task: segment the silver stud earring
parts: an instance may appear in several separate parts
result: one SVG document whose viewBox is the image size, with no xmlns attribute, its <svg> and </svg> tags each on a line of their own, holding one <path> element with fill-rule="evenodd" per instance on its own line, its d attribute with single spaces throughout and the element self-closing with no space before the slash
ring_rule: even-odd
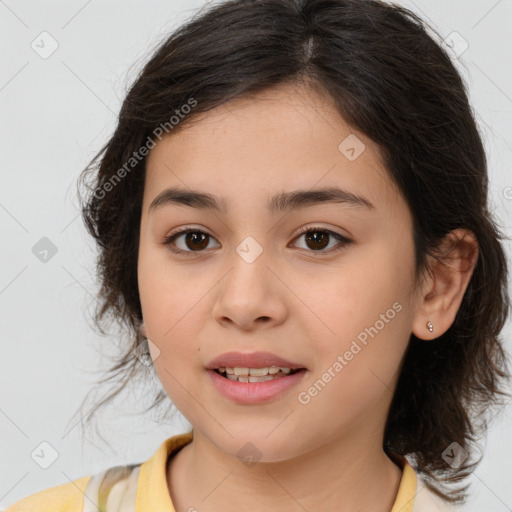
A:
<svg viewBox="0 0 512 512">
<path fill-rule="evenodd" d="M 433 325 L 429 319 L 426 324 L 427 328 L 430 332 L 433 332 Z"/>
</svg>

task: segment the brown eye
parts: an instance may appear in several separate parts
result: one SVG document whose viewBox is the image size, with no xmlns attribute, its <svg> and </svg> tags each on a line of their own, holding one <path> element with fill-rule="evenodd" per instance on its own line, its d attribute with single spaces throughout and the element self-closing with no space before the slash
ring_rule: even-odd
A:
<svg viewBox="0 0 512 512">
<path fill-rule="evenodd" d="M 201 252 L 208 247 L 210 239 L 214 239 L 209 234 L 197 229 L 186 229 L 188 230 L 183 230 L 170 236 L 165 239 L 164 244 L 171 246 L 171 250 L 175 252 Z M 175 241 L 181 239 L 179 244 L 177 243 L 178 248 L 173 248 Z"/>
<path fill-rule="evenodd" d="M 307 226 L 301 229 L 301 235 L 297 239 L 304 237 L 306 248 L 313 252 L 329 253 L 341 249 L 352 242 L 348 239 L 339 234 L 327 229 L 313 226 Z M 324 250 L 328 246 L 331 239 L 334 238 L 340 242 L 336 248 L 332 251 Z"/>
<path fill-rule="evenodd" d="M 311 231 L 305 234 L 305 239 L 307 244 L 312 244 L 308 246 L 315 250 L 321 250 L 325 248 L 328 244 L 328 240 L 330 236 L 328 233 L 320 231 Z"/>
</svg>

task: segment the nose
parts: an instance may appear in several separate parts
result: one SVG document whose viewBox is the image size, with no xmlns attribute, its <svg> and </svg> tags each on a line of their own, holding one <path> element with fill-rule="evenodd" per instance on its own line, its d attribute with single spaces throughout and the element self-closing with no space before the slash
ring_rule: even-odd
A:
<svg viewBox="0 0 512 512">
<path fill-rule="evenodd" d="M 212 311 L 213 318 L 224 327 L 235 326 L 240 330 L 249 331 L 258 328 L 271 328 L 281 324 L 286 319 L 287 311 L 285 299 L 286 287 L 279 278 L 279 273 L 263 252 L 252 262 L 235 253 L 230 269 L 217 287 L 217 295 Z"/>
</svg>

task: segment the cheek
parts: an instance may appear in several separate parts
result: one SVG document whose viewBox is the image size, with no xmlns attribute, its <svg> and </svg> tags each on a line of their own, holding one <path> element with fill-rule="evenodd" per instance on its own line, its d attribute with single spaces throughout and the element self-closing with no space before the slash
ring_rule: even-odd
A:
<svg viewBox="0 0 512 512">
<path fill-rule="evenodd" d="M 315 297 L 309 298 L 319 306 L 314 311 L 325 326 L 324 335 L 316 337 L 315 346 L 325 370 L 336 362 L 338 356 L 346 356 L 347 364 L 342 373 L 354 383 L 363 386 L 369 380 L 378 380 L 372 374 L 371 369 L 378 375 L 382 374 L 385 382 L 391 379 L 405 349 L 410 335 L 411 313 L 407 296 L 410 284 L 407 278 L 406 265 L 403 260 L 398 266 L 395 252 L 383 247 L 380 251 L 373 251 L 359 254 L 353 261 L 345 260 L 344 268 L 339 268 L 338 272 L 314 291 Z"/>
<path fill-rule="evenodd" d="M 205 291 L 190 283 L 181 273 L 175 271 L 170 275 L 169 267 L 152 265 L 145 266 L 143 262 L 139 265 L 139 289 L 144 321 L 149 337 L 157 348 L 157 357 L 152 358 L 155 371 L 165 391 L 178 410 L 188 412 L 190 408 L 190 396 L 198 396 L 200 383 L 191 377 L 193 371 L 200 370 L 201 355 L 200 351 L 201 327 L 197 320 L 206 318 L 207 313 L 201 297 Z"/>
<path fill-rule="evenodd" d="M 172 275 L 170 265 L 160 264 L 154 259 L 150 260 L 141 256 L 139 260 L 139 292 L 144 322 L 149 338 L 157 348 L 157 357 L 153 358 L 156 371 L 169 392 L 169 386 L 174 386 L 171 374 L 181 381 L 185 372 L 182 361 L 200 361 L 198 355 L 201 328 L 199 318 L 208 318 L 205 309 L 205 301 L 200 301 L 205 291 L 191 282 L 185 277 L 183 272 L 173 270 Z"/>
<path fill-rule="evenodd" d="M 362 288 L 345 286 L 341 288 L 333 287 L 331 294 L 324 299 L 329 308 L 324 308 L 326 322 L 335 333 L 315 338 L 317 359 L 314 370 L 307 385 L 298 390 L 305 393 L 299 406 L 307 411 L 306 421 L 329 413 L 324 426 L 327 432 L 331 426 L 335 431 L 339 424 L 348 424 L 356 417 L 362 417 L 367 411 L 378 410 L 392 397 L 402 358 L 409 339 L 410 311 L 393 288 L 381 284 L 377 287 L 364 288 L 364 283 L 358 281 Z M 309 427 L 315 428 L 314 421 Z"/>
<path fill-rule="evenodd" d="M 142 247 L 139 254 L 138 271 L 138 286 L 144 321 L 149 333 L 157 340 L 164 340 L 171 336 L 174 329 L 180 322 L 180 318 L 185 317 L 197 301 L 194 291 L 197 287 L 187 279 L 184 270 L 171 264 L 165 251 L 160 248 Z"/>
</svg>

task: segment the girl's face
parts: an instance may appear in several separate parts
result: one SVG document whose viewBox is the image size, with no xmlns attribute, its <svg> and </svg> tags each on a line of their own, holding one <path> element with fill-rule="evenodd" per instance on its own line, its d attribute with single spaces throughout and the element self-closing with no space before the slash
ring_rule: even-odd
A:
<svg viewBox="0 0 512 512">
<path fill-rule="evenodd" d="M 224 453 L 237 456 L 253 453 L 261 462 L 285 460 L 345 439 L 353 450 L 369 449 L 369 438 L 381 444 L 385 421 L 415 316 L 419 315 L 419 294 L 413 291 L 414 257 L 411 215 L 407 205 L 388 177 L 375 143 L 343 122 L 330 103 L 307 89 L 281 85 L 249 99 L 238 99 L 205 114 L 183 129 L 164 137 L 148 155 L 141 224 L 138 276 L 144 322 L 156 371 L 170 399 L 199 433 Z M 250 354 L 264 350 L 307 369 L 294 377 L 281 377 L 291 382 L 283 391 L 266 398 L 249 391 L 245 402 L 227 396 L 216 386 L 209 365 L 212 360 L 229 351 Z M 162 194 L 170 188 L 215 196 L 219 209 L 203 201 L 174 201 Z M 165 239 L 187 228 L 200 233 L 179 234 L 166 245 Z M 338 198 L 317 192 L 328 188 L 339 189 Z M 230 387 L 265 385 L 222 381 Z M 282 199 L 303 192 L 304 202 Z M 158 196 L 158 205 L 150 207 Z"/>
</svg>

